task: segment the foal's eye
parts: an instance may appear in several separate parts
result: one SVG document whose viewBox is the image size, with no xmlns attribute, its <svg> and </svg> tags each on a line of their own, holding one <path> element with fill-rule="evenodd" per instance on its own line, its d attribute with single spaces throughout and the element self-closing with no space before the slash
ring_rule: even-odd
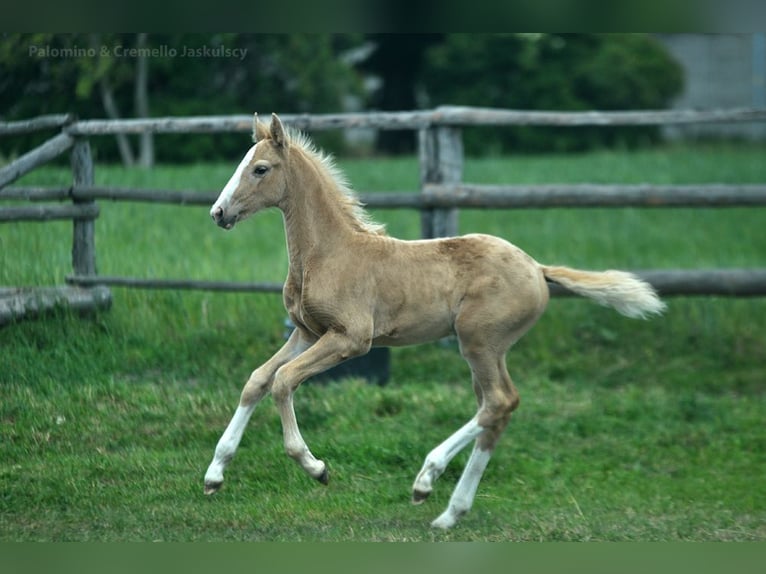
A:
<svg viewBox="0 0 766 574">
<path fill-rule="evenodd" d="M 262 165 L 258 165 L 260 166 L 256 166 L 253 170 L 253 174 L 257 176 L 261 176 L 268 172 L 269 168 L 268 166 Z"/>
</svg>

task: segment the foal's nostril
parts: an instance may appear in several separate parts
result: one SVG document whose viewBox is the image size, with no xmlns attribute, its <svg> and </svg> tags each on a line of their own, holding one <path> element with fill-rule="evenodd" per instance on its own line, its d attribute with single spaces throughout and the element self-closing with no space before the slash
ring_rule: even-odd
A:
<svg viewBox="0 0 766 574">
<path fill-rule="evenodd" d="M 222 207 L 219 206 L 211 212 L 211 217 L 212 217 L 214 221 L 219 221 L 223 216 L 223 211 Z"/>
</svg>

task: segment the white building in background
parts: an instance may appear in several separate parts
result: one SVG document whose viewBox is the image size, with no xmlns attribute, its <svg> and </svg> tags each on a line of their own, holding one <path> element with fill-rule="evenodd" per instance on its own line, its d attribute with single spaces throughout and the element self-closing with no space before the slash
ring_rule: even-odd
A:
<svg viewBox="0 0 766 574">
<path fill-rule="evenodd" d="M 683 67 L 685 76 L 685 88 L 680 97 L 674 102 L 673 107 L 679 109 L 766 108 L 766 33 L 745 33 L 741 34 L 660 34 L 658 38 Z M 693 137 L 725 137 L 755 139 L 766 139 L 766 122 L 749 123 L 685 125 L 666 127 L 664 133 L 668 138 Z"/>
</svg>

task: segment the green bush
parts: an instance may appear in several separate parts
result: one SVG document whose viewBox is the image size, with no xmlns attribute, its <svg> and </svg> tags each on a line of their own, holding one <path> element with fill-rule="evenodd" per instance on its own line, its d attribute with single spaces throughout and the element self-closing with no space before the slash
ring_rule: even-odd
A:
<svg viewBox="0 0 766 574">
<path fill-rule="evenodd" d="M 431 105 L 451 104 L 533 110 L 606 110 L 659 109 L 667 106 L 683 87 L 682 68 L 653 36 L 641 34 L 490 34 L 450 34 L 438 45 L 431 47 L 427 54 L 423 80 Z M 568 151 L 611 145 L 636 145 L 657 139 L 657 129 L 644 127 L 602 128 L 557 128 L 524 126 L 490 131 L 485 128 L 466 129 L 465 142 L 469 154 L 505 151 Z"/>
</svg>

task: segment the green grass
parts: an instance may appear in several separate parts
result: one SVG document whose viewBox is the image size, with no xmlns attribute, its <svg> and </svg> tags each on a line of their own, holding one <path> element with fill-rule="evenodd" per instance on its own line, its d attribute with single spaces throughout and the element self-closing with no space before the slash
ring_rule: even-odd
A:
<svg viewBox="0 0 766 574">
<path fill-rule="evenodd" d="M 0 328 L 0 540 L 766 540 L 766 405 L 764 377 L 766 301 L 762 299 L 674 298 L 665 317 L 638 323 L 582 300 L 554 300 L 538 325 L 509 353 L 509 368 L 523 399 L 482 481 L 473 510 L 449 533 L 433 532 L 427 524 L 442 511 L 467 456 L 463 452 L 440 479 L 430 500 L 417 508 L 409 505 L 409 489 L 426 453 L 472 415 L 474 407 L 468 371 L 451 343 L 394 349 L 390 384 L 381 388 L 353 380 L 302 387 L 296 397 L 297 418 L 311 449 L 328 463 L 332 477 L 328 488 L 311 481 L 284 455 L 279 421 L 270 398 L 258 407 L 220 493 L 210 498 L 202 496 L 202 477 L 248 373 L 282 344 L 284 312 L 278 295 L 115 290 L 112 310 L 82 319 L 65 312 Z M 542 261 L 592 268 L 630 268 L 764 266 L 766 210 L 629 209 L 462 211 L 461 232 L 480 231 L 503 235 Z M 263 213 L 228 234 L 211 225 L 206 209 L 102 202 L 97 228 L 98 267 L 102 274 L 244 280 L 281 280 L 287 268 L 279 213 Z M 721 145 L 558 156 L 474 159 L 466 163 L 466 182 L 764 182 L 766 177 L 765 147 Z M 5 224 L 0 229 L 0 285 L 58 284 L 70 271 L 71 224 Z M 231 165 L 166 166 L 147 172 L 98 165 L 98 184 L 216 190 L 229 178 Z M 341 160 L 355 187 L 361 190 L 416 190 L 418 169 L 414 159 Z M 375 211 L 393 235 L 415 239 L 420 231 L 416 212 Z M 52 168 L 28 175 L 21 184 L 68 184 L 68 170 Z"/>
</svg>

